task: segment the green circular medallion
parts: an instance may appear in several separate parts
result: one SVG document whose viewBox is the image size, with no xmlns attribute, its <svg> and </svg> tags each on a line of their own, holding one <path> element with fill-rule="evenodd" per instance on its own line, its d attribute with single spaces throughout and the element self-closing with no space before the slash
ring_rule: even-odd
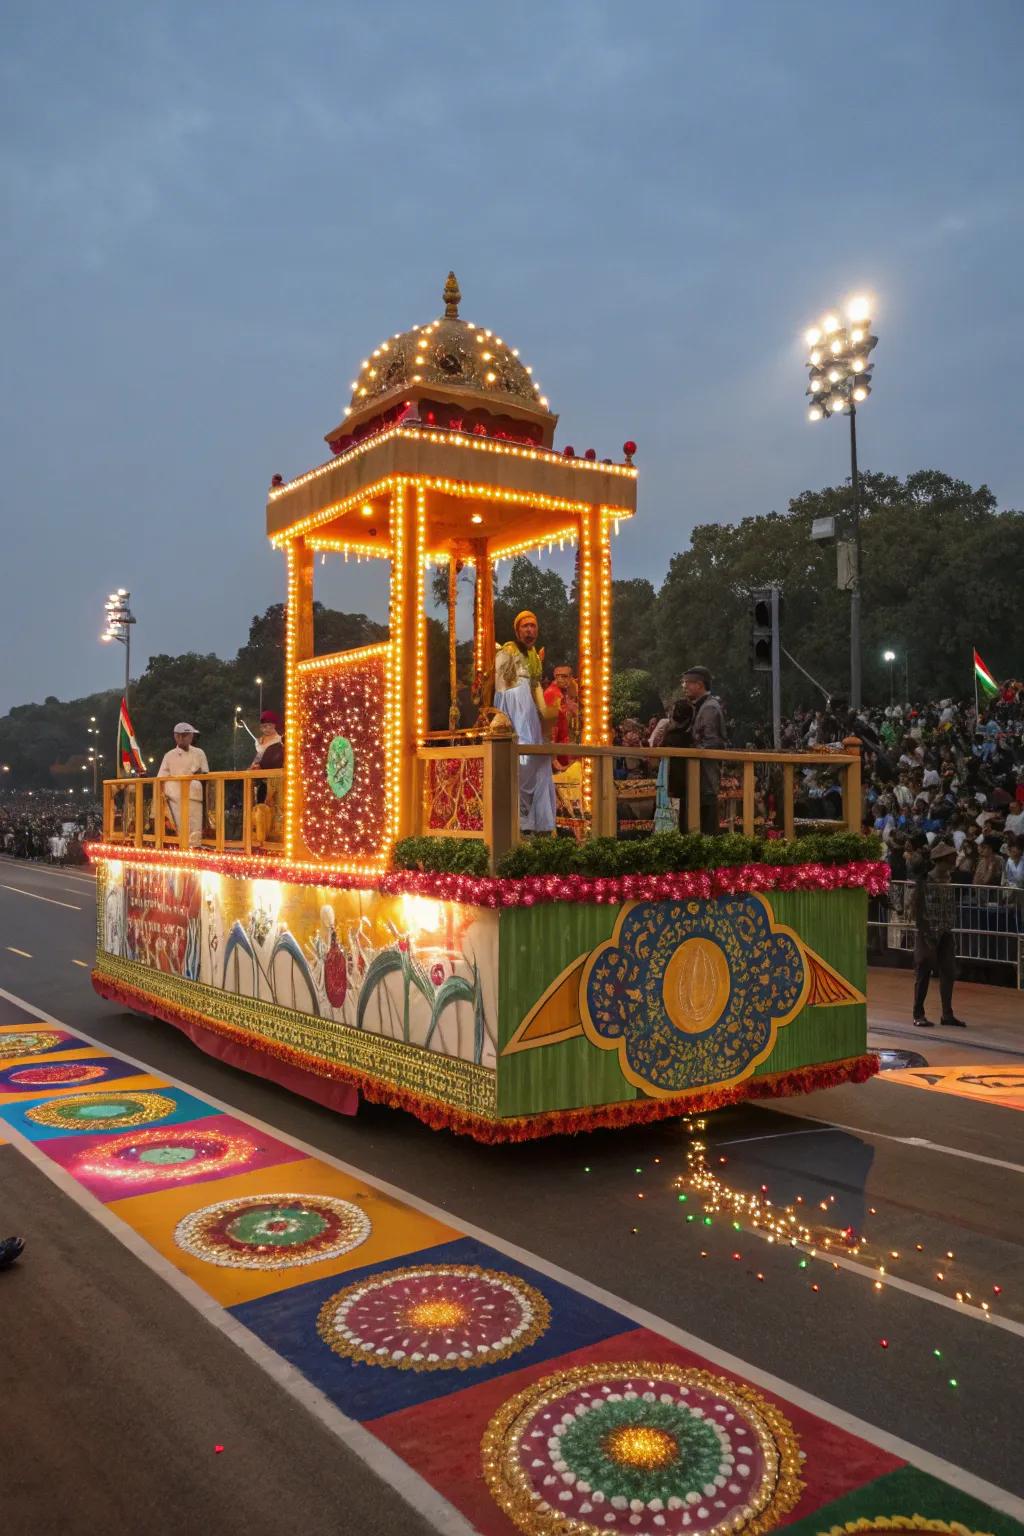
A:
<svg viewBox="0 0 1024 1536">
<path fill-rule="evenodd" d="M 354 751 L 349 739 L 339 735 L 334 737 L 329 746 L 326 763 L 326 776 L 329 787 L 337 798 L 341 799 L 348 793 L 352 786 L 354 774 Z"/>
</svg>

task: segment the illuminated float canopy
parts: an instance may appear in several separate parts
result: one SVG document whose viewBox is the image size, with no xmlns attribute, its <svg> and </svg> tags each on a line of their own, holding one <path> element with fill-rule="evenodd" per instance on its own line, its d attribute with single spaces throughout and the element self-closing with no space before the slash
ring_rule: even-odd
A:
<svg viewBox="0 0 1024 1536">
<path fill-rule="evenodd" d="M 634 445 L 620 464 L 552 449 L 556 418 L 529 371 L 503 339 L 459 319 L 459 288 L 449 276 L 443 318 L 382 342 L 360 365 L 344 420 L 327 434 L 331 459 L 287 484 L 276 477 L 267 502 L 268 535 L 287 557 L 285 769 L 204 775 L 209 827 L 196 843 L 188 817 L 169 827 L 167 780 L 115 780 L 104 785 L 104 844 L 89 850 L 96 863 L 100 931 L 94 984 L 101 995 L 181 1028 L 202 1048 L 348 1114 L 363 1095 L 491 1142 L 686 1114 L 761 1095 L 780 1096 L 871 1076 L 878 1059 L 866 1052 L 866 894 L 885 891 L 889 871 L 845 845 L 834 862 L 808 857 L 647 875 L 514 875 L 502 856 L 519 837 L 518 759 L 532 753 L 578 755 L 579 822 L 597 841 L 617 836 L 617 799 L 608 715 L 612 529 L 635 511 Z M 580 744 L 519 743 L 496 714 L 484 729 L 462 730 L 457 706 L 444 733 L 428 734 L 425 597 L 427 563 L 447 563 L 451 620 L 459 564 L 475 572 L 474 693 L 483 699 L 494 659 L 494 569 L 500 559 L 569 540 L 578 543 Z M 333 656 L 313 654 L 315 557 L 390 559 L 389 639 Z M 855 741 L 847 754 L 766 755 L 782 773 L 781 832 L 794 838 L 794 772 L 802 765 L 840 770 L 848 830 L 861 827 L 860 761 Z M 450 844 L 441 871 L 392 866 L 395 840 L 415 833 L 484 841 L 492 874 L 457 875 Z M 756 754 L 734 752 L 746 836 L 757 830 Z M 701 761 L 686 752 L 688 825 L 697 831 Z M 456 653 L 449 649 L 449 692 L 458 695 Z"/>
<path fill-rule="evenodd" d="M 275 478 L 267 503 L 267 535 L 287 557 L 285 841 L 289 858 L 329 862 L 340 868 L 382 870 L 396 839 L 419 830 L 417 759 L 427 734 L 424 580 L 428 563 L 471 566 L 475 572 L 474 661 L 478 675 L 489 671 L 494 658 L 493 591 L 495 565 L 502 559 L 568 541 L 579 543 L 581 730 L 584 744 L 608 742 L 611 578 L 609 536 L 616 522 L 636 511 L 636 473 L 630 458 L 618 464 L 551 448 L 556 420 L 529 369 L 499 335 L 458 317 L 461 296 L 453 273 L 448 276 L 443 317 L 385 340 L 362 362 L 343 421 L 325 435 L 334 457 L 286 484 Z M 313 656 L 314 563 L 316 554 L 391 560 L 388 642 L 323 658 Z"/>
</svg>

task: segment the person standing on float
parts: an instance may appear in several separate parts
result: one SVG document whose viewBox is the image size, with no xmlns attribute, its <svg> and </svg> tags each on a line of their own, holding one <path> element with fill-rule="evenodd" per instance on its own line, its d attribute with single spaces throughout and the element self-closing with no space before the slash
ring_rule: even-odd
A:
<svg viewBox="0 0 1024 1536">
<path fill-rule="evenodd" d="M 543 653 L 537 651 L 538 624 L 535 614 L 525 609 L 517 615 L 513 627 L 515 639 L 500 647 L 496 655 L 494 707 L 506 715 L 520 742 L 536 745 L 545 742 L 543 720 L 558 712 L 546 703 L 542 689 Z M 556 800 L 551 756 L 531 755 L 519 757 L 520 827 L 524 833 L 553 833 L 556 821 Z"/>
</svg>

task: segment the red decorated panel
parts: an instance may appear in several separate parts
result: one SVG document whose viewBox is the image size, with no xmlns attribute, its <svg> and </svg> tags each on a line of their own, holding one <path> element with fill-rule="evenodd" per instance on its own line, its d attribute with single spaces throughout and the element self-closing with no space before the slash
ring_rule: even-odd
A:
<svg viewBox="0 0 1024 1536">
<path fill-rule="evenodd" d="M 429 760 L 426 778 L 427 821 L 428 831 L 449 831 L 482 832 L 484 827 L 483 802 L 483 788 L 484 766 L 482 757 L 433 758 Z"/>
<path fill-rule="evenodd" d="M 300 674 L 297 680 L 303 803 L 301 827 L 303 840 L 311 853 L 321 857 L 378 858 L 388 845 L 385 732 L 386 651 L 382 648 Z"/>
</svg>

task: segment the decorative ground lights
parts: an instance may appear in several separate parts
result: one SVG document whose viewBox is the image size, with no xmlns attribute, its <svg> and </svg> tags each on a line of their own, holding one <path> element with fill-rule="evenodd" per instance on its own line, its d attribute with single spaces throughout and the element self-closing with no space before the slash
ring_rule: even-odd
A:
<svg viewBox="0 0 1024 1536">
<path fill-rule="evenodd" d="M 369 1364 L 420 1371 L 466 1369 L 487 1365 L 515 1354 L 532 1344 L 547 1328 L 551 1312 L 544 1295 L 515 1275 L 471 1266 L 431 1264 L 389 1271 L 358 1282 L 334 1295 L 321 1308 L 317 1324 L 321 1337 L 339 1355 Z"/>
<path fill-rule="evenodd" d="M 26 1109 L 26 1117 L 37 1124 L 62 1129 L 80 1131 L 99 1131 L 137 1125 L 164 1118 L 174 1112 L 177 1106 L 174 1100 L 153 1092 L 120 1093 L 107 1092 L 71 1095 Z"/>
<path fill-rule="evenodd" d="M 782 1413 L 751 1389 L 707 1372 L 647 1361 L 590 1365 L 546 1376 L 509 1400 L 493 1418 L 483 1439 L 483 1472 L 493 1496 L 515 1525 L 529 1536 L 585 1536 L 621 1532 L 634 1536 L 719 1536 L 728 1531 L 750 1536 L 773 1527 L 797 1502 L 802 1488 L 799 1472 L 801 1456 L 794 1431 Z"/>
<path fill-rule="evenodd" d="M 335 1258 L 359 1246 L 369 1235 L 372 1226 L 364 1211 L 351 1202 L 327 1196 L 285 1193 L 247 1196 L 212 1204 L 187 1215 L 175 1229 L 174 1240 L 181 1249 L 197 1258 L 220 1266 L 267 1270 L 283 1269 Z"/>
</svg>

